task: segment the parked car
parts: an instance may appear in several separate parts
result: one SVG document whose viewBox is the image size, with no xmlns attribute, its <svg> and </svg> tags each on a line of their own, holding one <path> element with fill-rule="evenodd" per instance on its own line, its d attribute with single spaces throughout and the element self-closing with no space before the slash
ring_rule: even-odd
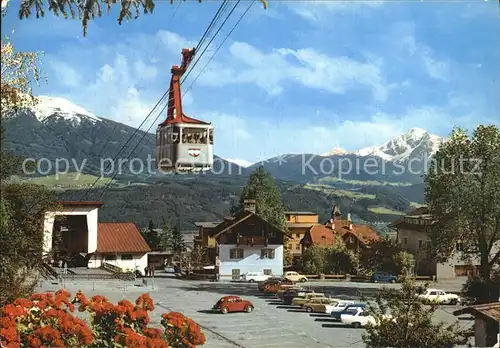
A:
<svg viewBox="0 0 500 348">
<path fill-rule="evenodd" d="M 338 301 L 338 299 L 324 298 L 313 298 L 303 304 L 302 307 L 306 312 L 310 313 L 314 312 L 325 313 L 331 313 L 326 311 L 330 310 L 330 306 L 335 305 Z"/>
<path fill-rule="evenodd" d="M 332 311 L 331 313 L 331 317 L 336 320 L 341 320 L 341 315 L 350 313 L 355 309 L 361 308 L 362 309 L 366 308 L 367 304 L 363 303 L 355 303 L 347 305 L 343 310 L 336 311 Z"/>
<path fill-rule="evenodd" d="M 221 298 L 220 298 L 218 302 L 213 306 L 213 310 L 216 311 L 223 313 L 221 314 L 226 314 L 230 312 L 245 312 L 249 313 L 253 311 L 254 307 L 251 301 L 245 300 L 238 296 L 226 296 Z"/>
<path fill-rule="evenodd" d="M 418 297 L 428 303 L 449 304 L 453 305 L 457 304 L 461 301 L 459 296 L 455 294 L 447 293 L 445 291 L 437 289 L 428 289 L 421 294 L 418 294 Z"/>
<path fill-rule="evenodd" d="M 325 313 L 342 312 L 347 306 L 355 304 L 355 301 L 347 300 L 340 300 L 334 304 L 328 306 Z"/>
<path fill-rule="evenodd" d="M 167 273 L 176 273 L 174 267 L 172 266 L 165 266 L 164 271 Z"/>
<path fill-rule="evenodd" d="M 378 271 L 374 273 L 373 273 L 371 277 L 371 281 L 374 283 L 381 282 L 385 282 L 396 283 L 397 281 L 397 276 L 391 274 L 388 272 Z"/>
<path fill-rule="evenodd" d="M 285 305 L 292 305 L 292 302 L 295 297 L 305 297 L 305 295 L 310 293 L 314 293 L 314 290 L 298 290 L 288 289 L 283 293 L 282 298 L 282 300 Z"/>
<path fill-rule="evenodd" d="M 294 271 L 291 271 L 284 273 L 283 277 L 290 280 L 294 282 L 306 282 L 309 280 L 305 276 L 298 273 Z"/>
<path fill-rule="evenodd" d="M 284 293 L 288 291 L 296 290 L 298 291 L 303 289 L 301 286 L 293 285 L 286 287 L 281 287 L 276 294 L 276 297 L 281 300 L 283 300 Z"/>
<path fill-rule="evenodd" d="M 371 315 L 365 310 L 361 308 L 357 308 L 355 309 L 351 309 L 347 312 L 341 315 L 341 322 L 346 325 L 351 327 L 356 328 L 364 327 L 369 324 L 373 325 L 377 325 L 378 323 L 377 319 Z M 389 315 L 384 315 L 385 318 L 389 319 L 392 317 Z"/>
<path fill-rule="evenodd" d="M 258 282 L 258 287 L 259 291 L 264 291 L 267 285 L 278 284 L 289 284 L 294 285 L 292 284 L 294 283 L 289 280 L 282 277 L 272 277 L 262 282 Z"/>
<path fill-rule="evenodd" d="M 257 282 L 262 282 L 267 280 L 272 277 L 270 275 L 266 275 L 262 272 L 249 272 L 243 275 L 242 274 L 242 279 L 244 282 L 248 282 L 252 283 Z"/>
<path fill-rule="evenodd" d="M 295 306 L 301 306 L 301 308 L 303 304 L 309 301 L 314 298 L 328 298 L 322 293 L 316 293 L 312 292 L 314 293 L 310 293 L 303 295 L 305 296 L 298 296 L 293 298 L 291 304 Z"/>
</svg>

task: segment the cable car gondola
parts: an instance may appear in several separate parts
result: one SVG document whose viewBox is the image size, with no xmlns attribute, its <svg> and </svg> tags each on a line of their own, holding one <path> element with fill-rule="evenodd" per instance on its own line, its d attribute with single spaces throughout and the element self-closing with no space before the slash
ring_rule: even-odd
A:
<svg viewBox="0 0 500 348">
<path fill-rule="evenodd" d="M 180 67 L 176 65 L 172 66 L 171 73 L 171 78 L 168 103 L 167 116 L 166 120 L 158 126 L 156 136 L 156 152 L 157 169 L 162 172 L 181 172 L 202 171 L 209 170 L 213 165 L 213 127 L 210 123 L 202 121 L 186 116 L 183 112 L 182 107 L 180 79 L 195 55 L 195 49 L 182 49 L 182 63 Z"/>
</svg>

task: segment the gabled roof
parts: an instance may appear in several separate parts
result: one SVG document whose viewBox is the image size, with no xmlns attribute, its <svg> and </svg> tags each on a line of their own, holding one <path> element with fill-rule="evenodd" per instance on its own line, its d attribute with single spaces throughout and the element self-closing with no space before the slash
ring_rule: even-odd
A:
<svg viewBox="0 0 500 348">
<path fill-rule="evenodd" d="M 326 226 L 322 225 L 315 225 L 310 228 L 309 232 L 312 244 L 327 245 L 332 245 L 337 237 L 332 229 Z"/>
<path fill-rule="evenodd" d="M 344 238 L 351 234 L 358 239 L 361 243 L 366 244 L 372 241 L 380 240 L 380 237 L 375 230 L 368 225 L 352 224 L 352 230 L 349 229 L 350 221 L 346 220 L 334 220 L 335 229 L 332 229 L 332 224 L 328 222 L 326 225 L 316 225 L 311 227 L 306 234 L 311 240 L 312 244 L 329 245 L 333 244 L 337 236 Z"/>
<path fill-rule="evenodd" d="M 456 316 L 464 314 L 471 314 L 474 316 L 479 316 L 485 318 L 489 320 L 496 321 L 500 323 L 500 302 L 496 302 L 494 303 L 490 303 L 479 305 L 463 308 L 452 313 Z"/>
<path fill-rule="evenodd" d="M 288 233 L 283 231 L 258 215 L 248 211 L 241 211 L 231 218 L 226 220 L 222 222 L 213 229 L 210 233 L 212 238 L 217 238 L 225 232 L 230 229 L 236 226 L 251 217 L 257 218 L 259 220 L 275 229 L 278 232 L 282 233 L 289 238 L 293 237 Z"/>
<path fill-rule="evenodd" d="M 135 223 L 98 223 L 97 244 L 97 248 L 96 252 L 105 253 L 114 253 L 118 252 L 123 253 L 146 253 L 151 251 L 150 248 L 140 233 L 140 232 Z"/>
</svg>

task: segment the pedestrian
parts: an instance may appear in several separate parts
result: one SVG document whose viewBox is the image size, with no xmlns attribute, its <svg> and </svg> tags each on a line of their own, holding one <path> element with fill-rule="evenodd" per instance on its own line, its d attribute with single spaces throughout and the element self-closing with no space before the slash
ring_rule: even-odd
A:
<svg viewBox="0 0 500 348">
<path fill-rule="evenodd" d="M 154 266 L 151 266 L 151 276 L 154 277 L 154 273 L 155 269 Z"/>
<path fill-rule="evenodd" d="M 148 269 L 147 265 L 144 269 L 144 276 L 147 277 L 148 275 Z"/>
</svg>

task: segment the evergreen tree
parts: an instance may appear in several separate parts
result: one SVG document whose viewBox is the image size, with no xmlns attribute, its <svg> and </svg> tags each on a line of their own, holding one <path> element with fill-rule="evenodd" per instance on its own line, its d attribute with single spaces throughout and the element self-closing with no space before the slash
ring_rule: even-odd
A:
<svg viewBox="0 0 500 348">
<path fill-rule="evenodd" d="M 173 253 L 179 255 L 185 251 L 186 251 L 186 244 L 179 225 L 176 225 L 173 230 L 172 232 L 171 245 Z"/>
<path fill-rule="evenodd" d="M 147 243 L 153 251 L 161 251 L 162 249 L 161 240 L 159 235 L 157 231 L 155 230 L 153 220 L 149 220 L 148 228 L 142 231 L 141 233 Z"/>
<path fill-rule="evenodd" d="M 255 213 L 260 216 L 281 230 L 286 232 L 288 231 L 285 213 L 285 207 L 282 202 L 280 192 L 274 180 L 269 173 L 268 174 L 261 165 L 251 174 L 246 187 L 244 188 L 239 200 L 238 204 L 232 207 L 231 211 L 233 214 L 243 211 L 244 199 L 254 199 L 256 202 Z M 291 244 L 287 237 L 285 237 L 285 244 L 284 265 L 292 265 Z"/>
<path fill-rule="evenodd" d="M 173 237 L 172 230 L 169 224 L 165 222 L 164 221 L 164 226 L 159 236 L 160 242 L 160 249 L 163 251 L 172 251 L 173 249 Z"/>
</svg>

